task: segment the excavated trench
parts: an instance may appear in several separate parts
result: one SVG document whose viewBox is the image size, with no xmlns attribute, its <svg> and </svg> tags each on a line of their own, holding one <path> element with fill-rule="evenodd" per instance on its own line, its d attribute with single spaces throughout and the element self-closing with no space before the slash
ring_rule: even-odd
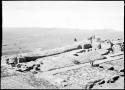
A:
<svg viewBox="0 0 125 90">
<path fill-rule="evenodd" d="M 107 67 L 109 68 L 105 68 L 105 65 L 104 67 L 102 63 L 98 63 L 94 64 L 93 68 L 91 69 L 95 68 L 99 68 L 100 70 L 103 69 L 101 70 L 106 70 L 110 72 L 114 72 L 121 73 L 123 74 L 116 75 L 111 78 L 107 80 L 104 79 L 106 78 L 103 78 L 99 79 L 99 78 L 93 81 L 93 79 L 91 82 L 91 80 L 85 84 L 85 88 L 83 89 L 93 89 L 94 86 L 98 85 L 102 85 L 106 83 L 114 83 L 119 80 L 120 77 L 124 77 L 124 68 L 120 68 L 118 71 L 114 66 Z M 24 56 L 23 57 L 19 59 L 19 63 L 26 63 L 31 61 L 35 61 L 36 59 L 52 56 L 57 55 L 68 52 L 75 50 L 81 49 L 81 51 L 77 52 L 74 54 L 73 55 L 77 57 L 79 57 L 79 53 L 87 52 L 85 51 L 87 50 L 82 50 L 82 46 L 79 45 L 77 48 L 75 48 L 64 50 L 60 52 L 53 53 L 42 55 Z M 51 72 L 52 70 L 52 75 L 57 76 L 53 74 L 56 73 L 57 73 L 58 74 L 59 72 L 58 71 L 62 71 L 61 70 L 61 68 L 57 68 L 60 69 L 60 70 L 57 70 L 57 72 L 56 71 L 56 69 L 54 73 L 53 72 L 55 68 L 49 70 L 46 72 Z M 74 61 L 74 65 L 75 63 L 74 68 L 79 68 L 77 67 L 80 66 L 81 63 L 77 61 Z M 113 58 L 117 56 L 119 57 L 119 56 L 124 54 L 120 54 L 111 56 L 109 57 Z M 31 67 L 26 70 L 27 71 L 29 71 L 33 69 L 33 67 Z M 68 70 L 70 71 L 72 69 L 65 69 L 67 70 L 62 70 L 63 73 L 64 72 Z M 119 61 L 117 60 L 122 59 L 124 58 L 119 58 L 114 61 Z M 65 87 L 69 86 L 67 85 L 67 84 L 63 86 Z M 106 64 L 107 66 L 110 64 Z M 71 67 L 66 67 L 69 68 Z M 65 68 L 64 66 L 63 68 Z M 75 74 L 77 74 L 76 72 Z M 75 66 L 76 64 L 76 67 Z"/>
<path fill-rule="evenodd" d="M 76 47 L 78 48 L 74 48 L 66 50 L 65 50 L 62 52 L 55 53 L 46 55 L 38 56 L 40 55 L 36 56 L 25 56 L 19 60 L 20 63 L 25 62 L 35 61 L 37 59 L 51 56 L 57 55 L 68 52 L 75 50 L 82 49 L 81 46 Z"/>
<path fill-rule="evenodd" d="M 82 45 L 78 45 L 77 47 L 69 48 L 67 50 L 67 48 L 63 50 L 55 52 L 49 54 L 48 52 L 48 54 L 38 55 L 29 55 L 31 56 L 27 55 L 29 56 L 24 56 L 20 58 L 19 59 L 19 63 L 23 63 L 33 61 L 37 60 L 35 59 L 43 58 L 51 56 L 58 55 L 64 53 L 70 52 L 71 51 L 78 50 L 83 48 Z M 92 48 L 93 47 L 89 44 L 85 44 L 84 47 L 86 49 Z M 83 49 L 83 51 L 84 51 L 84 50 Z"/>
</svg>

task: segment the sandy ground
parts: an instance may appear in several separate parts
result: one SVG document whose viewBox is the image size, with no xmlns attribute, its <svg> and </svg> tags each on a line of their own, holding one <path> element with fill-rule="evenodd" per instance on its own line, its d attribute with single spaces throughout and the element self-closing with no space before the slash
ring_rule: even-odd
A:
<svg viewBox="0 0 125 90">
<path fill-rule="evenodd" d="M 36 89 L 32 86 L 28 85 L 28 83 L 26 83 L 22 78 L 24 77 L 18 76 L 14 76 L 10 77 L 5 77 L 1 79 L 1 89 Z"/>
<path fill-rule="evenodd" d="M 1 89 L 56 89 L 57 87 L 53 85 L 44 79 L 37 79 L 33 77 L 35 76 L 31 73 L 24 73 L 26 74 L 22 73 L 24 74 L 20 74 L 16 76 L 5 77 L 1 78 Z"/>
</svg>

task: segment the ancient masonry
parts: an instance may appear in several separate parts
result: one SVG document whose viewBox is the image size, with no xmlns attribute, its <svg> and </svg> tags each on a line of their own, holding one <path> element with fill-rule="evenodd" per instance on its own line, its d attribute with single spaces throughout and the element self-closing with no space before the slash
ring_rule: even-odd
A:
<svg viewBox="0 0 125 90">
<path fill-rule="evenodd" d="M 61 48 L 51 49 L 53 50 L 42 51 L 40 50 L 29 53 L 24 53 L 19 55 L 7 56 L 2 56 L 2 60 L 1 64 L 2 68 L 5 67 L 7 68 L 7 72 L 10 73 L 13 71 L 20 73 L 25 73 L 29 72 L 33 73 L 35 78 L 43 78 L 54 85 L 55 85 L 59 88 L 67 88 L 69 89 L 74 88 L 85 89 L 100 88 L 110 83 L 114 83 L 121 78 L 124 77 L 124 41 L 120 39 L 116 40 L 101 40 L 101 38 L 95 36 L 91 36 L 88 40 L 79 42 L 78 41 L 73 44 L 75 45 L 69 45 Z"/>
</svg>

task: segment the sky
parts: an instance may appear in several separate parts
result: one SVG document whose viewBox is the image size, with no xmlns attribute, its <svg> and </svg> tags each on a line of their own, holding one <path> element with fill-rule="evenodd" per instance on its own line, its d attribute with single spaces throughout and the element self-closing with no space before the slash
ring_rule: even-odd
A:
<svg viewBox="0 0 125 90">
<path fill-rule="evenodd" d="M 64 28 L 91 29 L 93 30 L 98 29 L 113 29 L 119 31 L 124 31 L 124 1 L 2 1 L 2 24 L 3 28 L 6 27 L 32 27 L 51 28 Z"/>
</svg>

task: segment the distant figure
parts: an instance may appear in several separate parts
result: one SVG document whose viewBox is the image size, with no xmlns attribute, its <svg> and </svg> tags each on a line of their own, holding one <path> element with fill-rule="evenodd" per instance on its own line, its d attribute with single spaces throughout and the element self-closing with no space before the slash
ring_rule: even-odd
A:
<svg viewBox="0 0 125 90">
<path fill-rule="evenodd" d="M 74 41 L 77 42 L 77 39 L 75 37 Z"/>
<path fill-rule="evenodd" d="M 94 35 L 89 38 L 88 39 L 90 42 L 92 46 L 93 51 L 94 50 L 101 49 L 101 38 L 99 37 L 95 37 L 95 35 Z"/>
<path fill-rule="evenodd" d="M 93 35 L 87 39 L 90 41 L 91 45 L 94 38 L 95 40 L 95 35 Z"/>
</svg>

